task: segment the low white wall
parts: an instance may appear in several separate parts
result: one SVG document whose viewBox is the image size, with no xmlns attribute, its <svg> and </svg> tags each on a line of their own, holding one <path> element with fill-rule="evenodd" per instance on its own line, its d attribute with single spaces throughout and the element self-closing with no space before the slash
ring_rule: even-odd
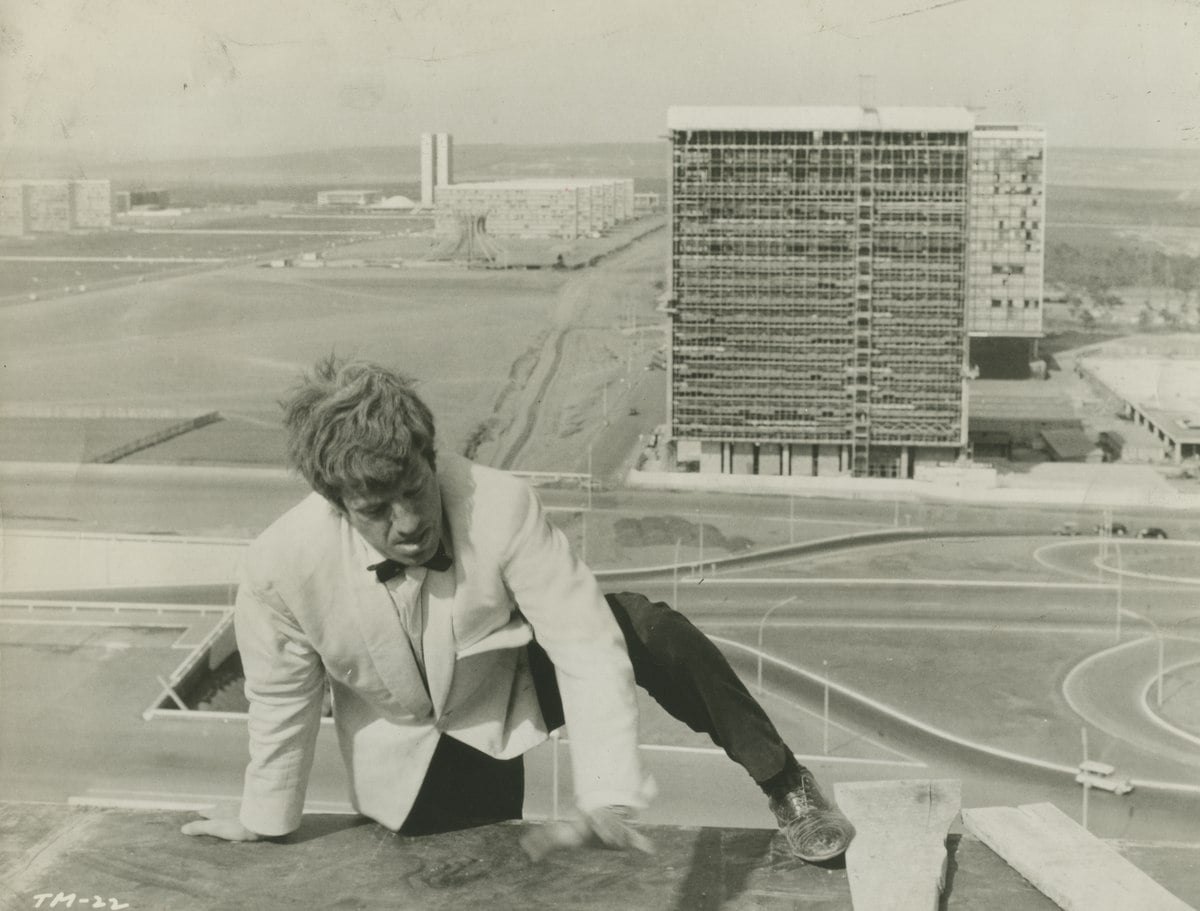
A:
<svg viewBox="0 0 1200 911">
<path fill-rule="evenodd" d="M 248 541 L 230 539 L 192 538 L 160 536 L 80 534 L 7 529 L 0 536 L 0 591 L 20 591 L 68 588 L 92 588 L 140 585 L 177 585 L 236 582 L 241 559 Z"/>
<path fill-rule="evenodd" d="M 953 478 L 947 481 L 925 481 L 892 479 L 829 477 L 808 478 L 799 476 L 781 477 L 745 475 L 635 471 L 626 476 L 626 486 L 637 489 L 721 492 L 857 499 L 923 499 L 990 504 L 1035 504 L 1071 506 L 1108 506 L 1200 510 L 1200 495 L 1187 495 L 1157 486 L 1110 486 L 1082 483 L 1058 487 L 1022 487 L 1008 475 L 1002 482 L 1015 486 L 986 487 L 987 478 Z"/>
</svg>

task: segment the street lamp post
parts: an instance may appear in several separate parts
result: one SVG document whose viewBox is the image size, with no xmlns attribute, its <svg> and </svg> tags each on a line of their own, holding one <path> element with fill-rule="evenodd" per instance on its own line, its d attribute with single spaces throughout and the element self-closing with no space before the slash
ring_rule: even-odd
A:
<svg viewBox="0 0 1200 911">
<path fill-rule="evenodd" d="M 1156 704 L 1160 709 L 1163 702 L 1164 655 L 1164 640 L 1161 632 L 1155 624 L 1155 629 L 1158 637 L 1157 662 Z"/>
<path fill-rule="evenodd" d="M 1121 616 L 1123 608 L 1122 604 L 1123 600 L 1123 577 L 1121 559 L 1120 545 L 1114 542 L 1113 546 L 1117 564 L 1116 620 L 1115 629 L 1115 639 L 1119 644 L 1121 636 Z"/>
<path fill-rule="evenodd" d="M 1156 704 L 1161 707 L 1163 700 L 1164 672 L 1165 644 L 1162 632 L 1158 625 L 1148 617 L 1130 610 L 1121 608 L 1121 613 L 1146 623 L 1151 627 L 1157 639 L 1157 664 L 1156 687 Z"/>
<path fill-rule="evenodd" d="M 763 642 L 765 625 L 770 615 L 776 610 L 796 600 L 797 596 L 790 596 L 769 608 L 764 614 L 758 627 L 757 640 L 757 684 L 759 695 L 763 693 L 762 675 L 763 671 Z"/>
<path fill-rule="evenodd" d="M 829 751 L 829 690 L 828 659 L 823 659 L 823 687 L 824 691 L 823 724 L 823 747 L 824 755 L 828 755 Z"/>
<path fill-rule="evenodd" d="M 1081 817 L 1081 824 L 1085 831 L 1088 829 L 1088 808 L 1090 792 L 1090 782 L 1085 778 L 1083 782 L 1082 804 Z M 1088 740 L 1086 727 L 1081 727 L 1082 755 L 1081 769 L 1086 766 L 1088 759 Z"/>
</svg>

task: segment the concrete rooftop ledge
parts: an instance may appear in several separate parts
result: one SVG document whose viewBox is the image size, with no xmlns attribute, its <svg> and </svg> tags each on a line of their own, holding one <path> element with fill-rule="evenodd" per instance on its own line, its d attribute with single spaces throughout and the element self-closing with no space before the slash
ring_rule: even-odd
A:
<svg viewBox="0 0 1200 911">
<path fill-rule="evenodd" d="M 0 904 L 4 909 L 49 908 L 60 892 L 65 896 L 53 907 L 128 907 L 128 911 L 203 911 L 283 908 L 459 911 L 463 908 L 634 911 L 649 909 L 768 911 L 797 908 L 852 911 L 845 869 L 808 865 L 777 855 L 771 830 L 646 827 L 658 850 L 653 857 L 593 849 L 555 854 L 536 866 L 525 857 L 517 842 L 530 823 L 502 825 L 421 838 L 402 837 L 354 816 L 307 815 L 300 830 L 284 841 L 241 845 L 179 835 L 179 827 L 194 815 L 175 811 L 135 811 L 46 804 L 2 803 L 0 807 Z M 977 840 L 953 835 L 949 842 L 950 870 L 945 908 L 1037 911 L 1056 907 Z M 1116 843 L 1117 850 L 1179 896 L 1200 894 L 1200 851 L 1194 846 L 1132 846 Z M 77 894 L 72 906 L 64 897 Z"/>
</svg>

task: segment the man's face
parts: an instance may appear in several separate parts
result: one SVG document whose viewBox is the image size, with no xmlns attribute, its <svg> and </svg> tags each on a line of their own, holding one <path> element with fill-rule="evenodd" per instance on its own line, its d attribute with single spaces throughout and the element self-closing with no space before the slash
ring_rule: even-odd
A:
<svg viewBox="0 0 1200 911">
<path fill-rule="evenodd" d="M 346 496 L 343 502 L 349 522 L 380 554 L 406 565 L 418 565 L 427 561 L 436 553 L 442 530 L 442 503 L 435 470 L 422 458 L 417 458 L 411 475 L 393 489 L 360 496 Z"/>
</svg>

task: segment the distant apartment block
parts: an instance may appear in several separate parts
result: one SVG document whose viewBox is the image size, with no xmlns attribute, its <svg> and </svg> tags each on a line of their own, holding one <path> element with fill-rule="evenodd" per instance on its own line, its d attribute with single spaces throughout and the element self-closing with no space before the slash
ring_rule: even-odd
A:
<svg viewBox="0 0 1200 911">
<path fill-rule="evenodd" d="M 435 205 L 435 192 L 436 188 L 453 184 L 452 151 L 453 147 L 452 136 L 447 133 L 422 133 L 420 142 L 421 206 L 428 209 Z"/>
<path fill-rule="evenodd" d="M 633 195 L 633 209 L 635 217 L 641 217 L 657 213 L 662 211 L 662 194 L 655 192 L 640 192 Z"/>
<path fill-rule="evenodd" d="M 378 190 L 339 189 L 319 191 L 317 195 L 317 206 L 322 207 L 366 207 L 380 202 L 383 198 L 383 193 Z"/>
<path fill-rule="evenodd" d="M 1037 340 L 1043 336 L 1043 280 L 1045 205 L 1045 135 L 1042 129 L 1027 125 L 976 125 L 971 144 L 969 235 L 969 268 L 967 290 L 967 324 L 970 340 L 970 360 L 984 378 L 1028 378 L 1029 364 L 1037 358 Z"/>
<path fill-rule="evenodd" d="M 678 460 L 705 472 L 912 477 L 918 464 L 954 459 L 966 441 L 964 389 L 969 154 L 974 118 L 965 108 L 672 108 L 667 116 L 672 148 L 670 220 L 672 239 L 669 417 Z"/>
<path fill-rule="evenodd" d="M 130 208 L 142 207 L 156 209 L 164 209 L 170 206 L 170 195 L 168 189 L 159 188 L 139 189 L 130 190 Z"/>
<path fill-rule="evenodd" d="M 19 181 L 0 181 L 0 236 L 22 236 L 30 232 L 28 212 L 25 196 L 24 184 Z"/>
<path fill-rule="evenodd" d="M 487 234 L 499 238 L 549 238 L 572 239 L 603 231 L 633 217 L 633 180 L 610 178 L 532 178 L 519 180 L 461 183 L 438 187 L 435 194 L 437 230 L 446 234 L 454 234 L 466 218 L 476 221 L 482 216 Z"/>
<path fill-rule="evenodd" d="M 17 236 L 32 233 L 66 232 L 78 228 L 109 228 L 112 224 L 113 210 L 111 184 L 109 180 L 80 180 L 33 179 L 0 181 L 0 235 Z"/>
<path fill-rule="evenodd" d="M 68 232 L 73 226 L 73 213 L 70 180 L 33 180 L 25 182 L 25 198 L 31 232 Z"/>
<path fill-rule="evenodd" d="M 74 217 L 73 227 L 84 228 L 108 228 L 112 226 L 114 210 L 113 197 L 110 180 L 71 180 L 70 187 Z"/>
</svg>

